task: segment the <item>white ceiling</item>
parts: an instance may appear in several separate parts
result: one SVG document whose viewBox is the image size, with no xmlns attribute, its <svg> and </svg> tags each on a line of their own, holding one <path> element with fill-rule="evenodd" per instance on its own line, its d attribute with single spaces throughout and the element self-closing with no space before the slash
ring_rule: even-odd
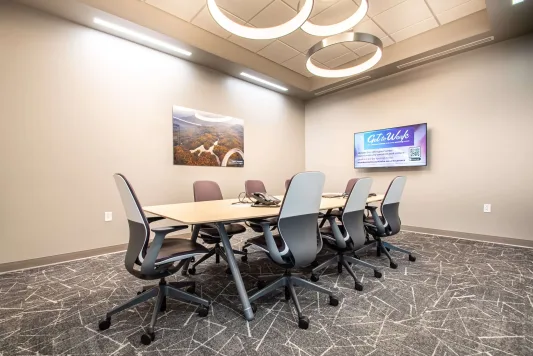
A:
<svg viewBox="0 0 533 356">
<path fill-rule="evenodd" d="M 369 10 L 367 16 L 353 30 L 369 33 L 381 38 L 386 47 L 486 8 L 485 0 L 369 0 Z M 313 76 L 305 69 L 305 54 L 309 48 L 322 39 L 299 30 L 277 40 L 249 40 L 231 34 L 223 29 L 212 19 L 206 6 L 206 0 L 140 0 L 158 8 L 279 64 L 308 77 Z M 225 11 L 228 16 L 238 23 L 258 27 L 269 27 L 278 25 L 294 17 L 297 12 L 299 0 L 217 0 L 217 4 Z M 310 22 L 322 25 L 329 25 L 346 19 L 357 10 L 360 0 L 316 0 Z M 348 63 L 373 52 L 375 47 L 358 43 L 352 44 L 336 45 L 320 51 L 313 58 L 328 68 L 339 68 Z"/>
</svg>

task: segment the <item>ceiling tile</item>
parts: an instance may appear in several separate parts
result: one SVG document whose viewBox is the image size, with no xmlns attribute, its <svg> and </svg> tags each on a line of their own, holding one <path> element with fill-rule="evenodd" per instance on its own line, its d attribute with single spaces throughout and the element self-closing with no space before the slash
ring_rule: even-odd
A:
<svg viewBox="0 0 533 356">
<path fill-rule="evenodd" d="M 351 0 L 340 0 L 339 2 L 332 6 L 328 8 L 319 14 L 311 18 L 310 22 L 317 25 L 332 25 L 347 19 L 358 9 L 358 5 L 357 5 Z"/>
<path fill-rule="evenodd" d="M 292 8 L 297 11 L 299 10 L 299 3 L 301 2 L 303 6 L 304 1 L 302 0 L 283 0 L 284 2 Z"/>
<path fill-rule="evenodd" d="M 353 52 L 349 51 L 349 52 L 341 56 L 329 61 L 325 63 L 326 66 L 330 68 L 336 68 L 342 65 L 357 59 L 359 57 Z"/>
<path fill-rule="evenodd" d="M 307 33 L 300 29 L 290 34 L 280 38 L 281 41 L 290 46 L 303 53 L 306 53 L 308 49 L 323 39 L 323 37 L 319 37 L 307 34 Z"/>
<path fill-rule="evenodd" d="M 341 56 L 349 52 L 350 52 L 350 50 L 341 44 L 337 44 L 329 47 L 327 47 L 314 54 L 312 58 L 322 63 L 326 63 L 328 61 L 332 60 Z"/>
<path fill-rule="evenodd" d="M 257 40 L 249 39 L 234 35 L 232 35 L 227 39 L 230 41 L 236 44 L 253 52 L 257 52 L 261 50 L 276 40 L 273 39 L 265 40 Z"/>
<path fill-rule="evenodd" d="M 282 24 L 290 20 L 296 16 L 297 12 L 289 6 L 280 0 L 275 0 L 263 10 L 252 19 L 249 23 L 256 27 L 264 28 L 269 27 L 277 26 Z"/>
<path fill-rule="evenodd" d="M 312 18 L 330 7 L 341 1 L 339 0 L 315 0 L 313 10 L 310 17 Z"/>
<path fill-rule="evenodd" d="M 262 56 L 267 58 L 277 63 L 281 63 L 286 61 L 298 55 L 299 52 L 292 48 L 279 41 L 275 41 L 257 53 Z"/>
<path fill-rule="evenodd" d="M 424 0 L 408 0 L 374 17 L 374 19 L 381 28 L 389 34 L 394 33 L 407 27 L 413 25 L 426 19 L 432 17 L 432 14 Z"/>
<path fill-rule="evenodd" d="M 397 42 L 399 42 L 414 36 L 432 29 L 438 27 L 438 22 L 432 17 L 416 24 L 403 29 L 395 33 L 391 34 L 391 37 Z"/>
<path fill-rule="evenodd" d="M 306 69 L 306 64 L 307 60 L 305 55 L 301 54 L 300 54 L 290 59 L 282 63 L 282 65 L 294 71 L 307 77 L 310 77 L 314 75 Z"/>
<path fill-rule="evenodd" d="M 485 0 L 470 0 L 470 1 L 439 14 L 436 15 L 441 24 L 445 24 L 466 16 L 486 8 Z"/>
<path fill-rule="evenodd" d="M 199 27 L 217 35 L 223 38 L 227 38 L 232 35 L 232 34 L 224 29 L 214 20 L 206 7 L 204 7 L 200 13 L 195 17 L 191 23 Z M 242 25 L 246 22 L 242 20 L 224 10 L 222 10 L 231 20 Z"/>
<path fill-rule="evenodd" d="M 471 0 L 426 0 L 429 6 L 433 11 L 435 14 L 439 14 L 454 7 L 458 6 L 467 2 Z"/>
<path fill-rule="evenodd" d="M 206 0 L 146 0 L 146 4 L 147 3 L 184 20 L 190 22 L 200 11 L 202 7 L 206 5 Z"/>
<path fill-rule="evenodd" d="M 222 8 L 233 14 L 238 17 L 246 21 L 250 20 L 274 0 L 217 0 L 217 4 Z M 192 1 L 197 1 L 195 0 L 180 0 L 185 2 Z"/>
<path fill-rule="evenodd" d="M 373 17 L 399 4 L 406 0 L 370 0 L 368 1 L 369 5 L 368 16 Z"/>
<path fill-rule="evenodd" d="M 374 21 L 370 20 L 369 20 L 362 22 L 354 27 L 354 32 L 359 32 L 368 33 L 378 37 L 378 38 L 382 38 L 387 36 L 387 34 L 376 25 Z"/>
</svg>

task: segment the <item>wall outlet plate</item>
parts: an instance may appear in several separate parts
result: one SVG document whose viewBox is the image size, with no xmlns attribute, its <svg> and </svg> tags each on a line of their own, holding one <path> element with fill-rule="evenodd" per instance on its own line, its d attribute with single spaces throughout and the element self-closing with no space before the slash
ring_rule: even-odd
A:
<svg viewBox="0 0 533 356">
<path fill-rule="evenodd" d="M 107 222 L 112 221 L 112 212 L 105 212 L 104 220 Z"/>
<path fill-rule="evenodd" d="M 486 213 L 490 213 L 491 211 L 491 204 L 484 204 L 484 212 Z"/>
</svg>

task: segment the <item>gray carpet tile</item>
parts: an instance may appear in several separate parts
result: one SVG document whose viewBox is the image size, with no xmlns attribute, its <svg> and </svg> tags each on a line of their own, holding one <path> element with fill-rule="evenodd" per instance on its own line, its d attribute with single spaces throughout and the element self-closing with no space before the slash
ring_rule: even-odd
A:
<svg viewBox="0 0 533 356">
<path fill-rule="evenodd" d="M 156 340 L 149 346 L 140 345 L 140 337 L 150 320 L 153 303 L 148 302 L 134 309 L 122 312 L 113 318 L 111 328 L 100 333 L 97 323 L 109 309 L 132 298 L 145 282 L 137 280 L 126 272 L 123 265 L 123 253 L 112 254 L 76 261 L 0 275 L 0 355 L 7 355 L 222 355 L 236 355 L 331 356 L 335 355 L 386 356 L 533 355 L 533 250 L 436 236 L 404 232 L 390 239 L 392 243 L 413 251 L 418 258 L 414 263 L 408 261 L 407 256 L 391 252 L 400 266 L 395 270 L 388 268 L 388 259 L 369 253 L 361 258 L 383 268 L 383 279 L 375 279 L 371 270 L 352 267 L 365 288 L 362 292 L 355 291 L 353 281 L 345 271 L 339 275 L 335 266 L 323 272 L 318 283 L 334 291 L 341 301 L 338 307 L 328 305 L 328 297 L 314 292 L 297 289 L 304 312 L 312 321 L 309 330 L 298 329 L 296 313 L 291 303 L 285 302 L 282 290 L 259 301 L 255 320 L 247 322 L 242 318 L 234 282 L 226 275 L 224 262 L 218 265 L 211 259 L 197 268 L 197 274 L 191 277 L 173 276 L 169 280 L 193 279 L 198 281 L 197 293 L 214 301 L 209 317 L 198 318 L 195 305 L 169 300 L 166 312 L 160 314 L 156 331 Z M 239 264 L 247 288 L 253 291 L 258 275 L 283 272 L 264 255 L 250 248 L 249 262 Z M 234 246 L 239 247 L 254 232 L 248 232 L 233 239 Z M 324 260 L 329 252 L 324 249 L 318 261 Z"/>
</svg>

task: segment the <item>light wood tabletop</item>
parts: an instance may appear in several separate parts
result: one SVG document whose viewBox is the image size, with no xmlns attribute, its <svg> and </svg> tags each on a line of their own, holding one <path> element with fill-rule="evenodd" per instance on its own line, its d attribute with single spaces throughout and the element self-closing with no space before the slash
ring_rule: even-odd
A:
<svg viewBox="0 0 533 356">
<path fill-rule="evenodd" d="M 232 204 L 239 201 L 236 199 L 227 199 L 223 200 L 172 204 L 142 207 L 144 211 L 153 214 L 190 225 L 194 225 L 206 223 L 237 221 L 252 219 L 262 218 L 279 215 L 280 207 L 252 207 L 251 204 Z M 320 210 L 336 209 L 345 206 L 346 198 L 322 198 Z M 367 199 L 367 203 L 374 203 L 383 200 L 384 195 L 379 194 Z M 283 196 L 278 196 L 279 199 L 283 199 Z"/>
</svg>

